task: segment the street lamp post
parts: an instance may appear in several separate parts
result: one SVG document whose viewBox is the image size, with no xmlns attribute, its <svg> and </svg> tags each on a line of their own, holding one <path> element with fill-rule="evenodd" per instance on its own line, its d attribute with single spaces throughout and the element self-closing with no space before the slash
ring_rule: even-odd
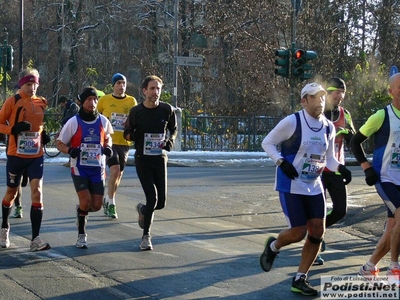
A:
<svg viewBox="0 0 400 300">
<path fill-rule="evenodd" d="M 174 0 L 174 21 L 173 46 L 174 50 L 173 65 L 173 106 L 177 108 L 178 81 L 178 38 L 179 12 L 179 7 L 178 9 L 179 0 Z"/>
<path fill-rule="evenodd" d="M 19 71 L 21 71 L 23 67 L 23 39 L 24 21 L 24 0 L 20 0 L 20 27 L 19 46 Z"/>
<path fill-rule="evenodd" d="M 178 107 L 177 101 L 178 89 L 178 33 L 179 19 L 180 21 L 179 14 L 179 0 L 174 0 L 174 27 L 173 40 L 174 46 L 173 69 L 173 86 L 174 84 L 173 93 L 173 105 L 176 109 L 176 114 L 178 126 L 176 141 L 175 140 L 174 149 L 176 151 L 181 151 L 182 124 L 182 111 Z"/>
</svg>

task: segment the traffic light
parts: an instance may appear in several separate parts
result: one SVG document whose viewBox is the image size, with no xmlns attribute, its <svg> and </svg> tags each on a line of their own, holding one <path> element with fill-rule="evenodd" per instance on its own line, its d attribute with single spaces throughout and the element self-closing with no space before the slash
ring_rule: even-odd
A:
<svg viewBox="0 0 400 300">
<path fill-rule="evenodd" d="M 306 59 L 305 58 L 305 51 L 301 49 L 294 49 L 292 53 L 292 74 L 294 78 L 300 78 L 303 76 L 304 72 L 304 67 Z"/>
<path fill-rule="evenodd" d="M 300 80 L 301 81 L 310 79 L 313 75 L 309 72 L 312 68 L 312 65 L 306 62 L 317 58 L 317 53 L 314 51 L 299 49 L 294 49 L 292 53 L 292 74 L 294 78 L 299 78 Z"/>
<path fill-rule="evenodd" d="M 317 53 L 314 51 L 307 50 L 309 51 L 305 51 L 304 56 L 305 60 L 303 69 L 304 71 L 303 75 L 299 78 L 302 80 L 307 80 L 311 78 L 312 76 L 312 74 L 308 72 L 312 69 L 312 65 L 306 62 L 313 60 L 317 58 Z"/>
<path fill-rule="evenodd" d="M 275 74 L 283 77 L 288 78 L 290 77 L 289 68 L 290 61 L 289 58 L 290 54 L 289 50 L 276 50 L 275 52 L 275 56 L 279 57 L 275 60 L 275 65 L 279 67 L 277 68 L 275 68 Z"/>
<path fill-rule="evenodd" d="M 6 68 L 7 71 L 12 71 L 13 69 L 13 47 L 9 45 L 6 49 L 7 53 Z"/>
</svg>

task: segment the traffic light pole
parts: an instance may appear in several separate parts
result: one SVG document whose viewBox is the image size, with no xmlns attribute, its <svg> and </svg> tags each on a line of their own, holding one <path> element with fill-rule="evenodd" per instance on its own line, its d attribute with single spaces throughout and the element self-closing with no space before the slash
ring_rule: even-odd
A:
<svg viewBox="0 0 400 300">
<path fill-rule="evenodd" d="M 293 14 L 292 19 L 292 36 L 291 47 L 288 49 L 279 49 L 274 52 L 277 57 L 274 63 L 276 67 L 274 71 L 276 75 L 289 79 L 289 102 L 291 113 L 295 110 L 296 105 L 295 92 L 295 87 L 297 82 L 307 80 L 313 77 L 311 71 L 312 67 L 311 63 L 306 63 L 317 58 L 317 52 L 310 50 L 306 50 L 296 47 L 296 31 L 297 17 L 302 5 L 302 0 L 292 0 L 292 10 Z"/>
<path fill-rule="evenodd" d="M 290 65 L 290 75 L 288 76 L 289 80 L 290 92 L 290 108 L 293 113 L 296 105 L 295 94 L 295 87 L 298 80 L 303 81 L 312 78 L 312 72 L 311 74 L 312 65 L 307 61 L 313 60 L 317 58 L 317 54 L 315 51 L 309 50 L 300 49 L 296 47 L 296 32 L 297 16 L 300 10 L 301 10 L 302 2 L 301 0 L 292 0 L 292 39 L 290 52 L 291 56 Z"/>
<path fill-rule="evenodd" d="M 292 77 L 291 75 L 289 83 L 290 87 L 290 109 L 292 113 L 294 111 L 295 103 L 294 86 L 295 86 L 296 78 L 295 78 L 292 73 Z M 295 44 L 293 41 L 291 49 L 290 53 L 291 52 L 292 54 L 295 49 Z"/>
<path fill-rule="evenodd" d="M 293 2 L 292 0 L 292 10 L 293 14 L 292 21 L 292 41 L 290 53 L 291 53 L 295 50 L 296 42 L 296 32 L 297 16 L 298 10 L 297 12 L 297 7 L 294 0 Z M 296 80 L 293 75 L 290 78 L 289 84 L 290 86 L 290 108 L 291 112 L 293 112 L 295 107 L 295 97 L 294 92 L 295 82 Z"/>
</svg>

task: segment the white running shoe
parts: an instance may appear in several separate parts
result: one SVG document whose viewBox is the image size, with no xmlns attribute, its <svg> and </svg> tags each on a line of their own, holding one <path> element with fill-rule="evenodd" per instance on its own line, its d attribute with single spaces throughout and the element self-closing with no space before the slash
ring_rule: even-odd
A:
<svg viewBox="0 0 400 300">
<path fill-rule="evenodd" d="M 87 234 L 78 234 L 78 238 L 76 243 L 76 247 L 84 249 L 88 248 L 87 239 Z"/>
<path fill-rule="evenodd" d="M 10 242 L 9 237 L 10 227 L 6 228 L 1 228 L 0 242 L 0 246 L 3 248 L 8 248 L 10 246 Z"/>
<path fill-rule="evenodd" d="M 380 278 L 379 273 L 380 271 L 375 265 L 374 269 L 370 270 L 368 270 L 364 265 L 360 267 L 358 274 L 360 276 L 362 276 L 369 281 L 374 284 L 374 283 L 378 284 L 383 283 L 381 284 L 386 285 L 389 283 L 384 280 Z"/>
<path fill-rule="evenodd" d="M 371 276 L 378 277 L 379 275 L 380 270 L 375 266 L 373 270 L 370 270 L 366 269 L 364 265 L 362 266 L 361 266 L 359 270 L 358 275 L 363 276 Z"/>
<path fill-rule="evenodd" d="M 389 284 L 394 284 L 398 286 L 396 287 L 400 287 L 400 268 L 391 268 L 389 267 L 387 272 Z"/>
<path fill-rule="evenodd" d="M 153 248 L 151 240 L 151 236 L 149 235 L 144 235 L 142 238 L 141 244 L 140 245 L 140 249 L 143 250 L 153 250 Z"/>
<path fill-rule="evenodd" d="M 32 242 L 31 240 L 30 246 L 30 250 L 31 252 L 47 250 L 51 248 L 49 244 L 50 243 L 46 243 L 41 240 L 40 236 L 37 236 Z"/>
</svg>

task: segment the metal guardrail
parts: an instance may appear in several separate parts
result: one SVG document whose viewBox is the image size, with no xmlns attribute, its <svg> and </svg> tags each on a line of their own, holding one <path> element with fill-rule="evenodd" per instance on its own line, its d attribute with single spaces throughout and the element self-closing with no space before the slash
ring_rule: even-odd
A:
<svg viewBox="0 0 400 300">
<path fill-rule="evenodd" d="M 278 118 L 263 116 L 240 117 L 212 116 L 184 116 L 182 122 L 182 150 L 187 151 L 191 150 L 212 151 L 263 151 L 261 143 L 266 134 L 282 119 Z"/>
<path fill-rule="evenodd" d="M 241 152 L 263 152 L 261 145 L 263 139 L 276 125 L 282 118 L 267 116 L 252 116 L 246 117 L 224 116 L 194 116 L 182 115 L 182 151 L 228 151 L 232 152 L 236 151 Z M 58 132 L 61 125 L 59 121 L 63 115 L 59 113 L 46 113 L 45 116 L 46 127 L 52 132 Z M 365 151 L 372 154 L 373 144 L 373 140 L 369 139 L 364 144 Z M 358 120 L 353 120 L 356 129 L 360 128 L 367 119 L 360 119 Z M 345 151 L 350 152 L 347 147 Z"/>
<path fill-rule="evenodd" d="M 264 138 L 276 125 L 282 118 L 266 116 L 234 117 L 220 116 L 183 116 L 182 123 L 182 151 L 246 151 L 263 152 L 261 144 Z M 372 154 L 373 144 L 373 140 L 369 139 L 364 144 L 365 151 Z M 361 120 L 353 120 L 355 127 L 358 128 L 365 122 L 365 118 Z M 347 146 L 345 151 L 350 152 Z"/>
</svg>

